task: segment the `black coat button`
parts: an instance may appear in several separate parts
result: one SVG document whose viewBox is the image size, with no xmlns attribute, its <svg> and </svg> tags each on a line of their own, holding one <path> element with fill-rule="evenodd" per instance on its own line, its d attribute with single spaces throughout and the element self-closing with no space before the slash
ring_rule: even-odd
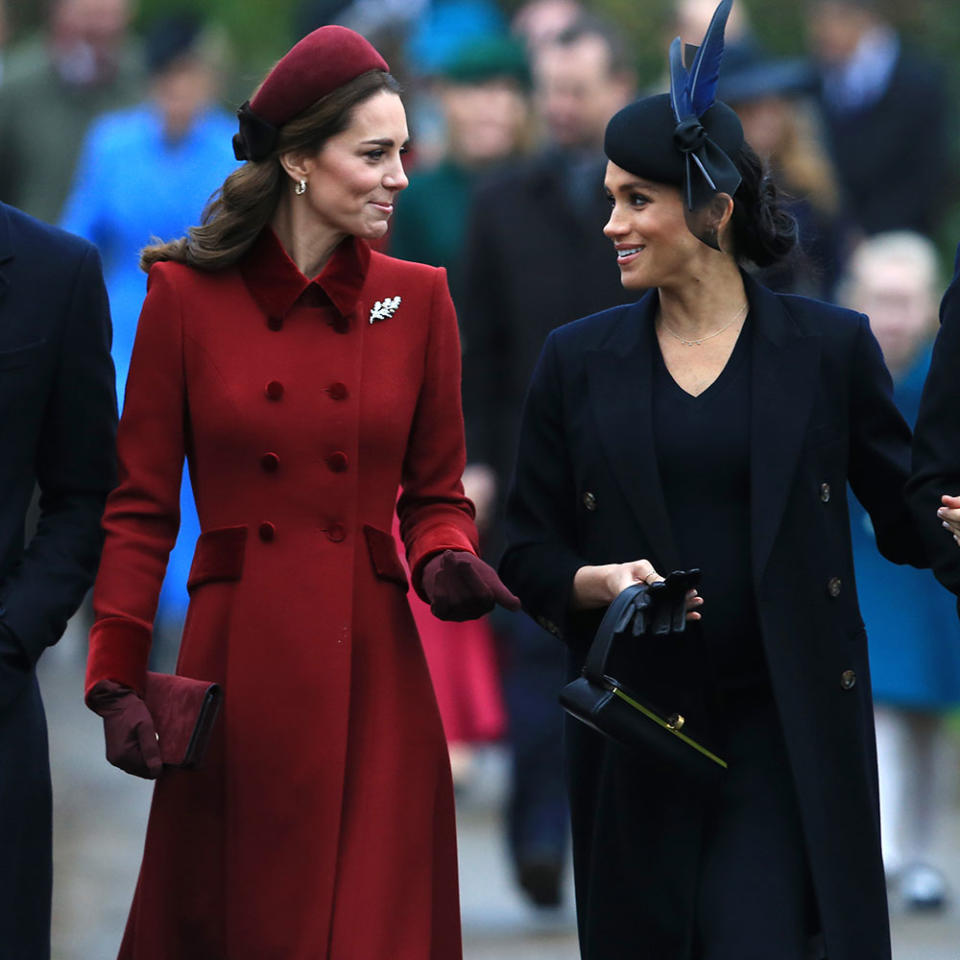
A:
<svg viewBox="0 0 960 960">
<path fill-rule="evenodd" d="M 586 491 L 583 496 L 582 501 L 586 509 L 591 512 L 596 511 L 598 505 L 596 496 L 592 492 Z"/>
<path fill-rule="evenodd" d="M 855 671 L 851 669 L 842 671 L 840 683 L 843 690 L 850 690 L 855 686 L 857 679 Z"/>
<path fill-rule="evenodd" d="M 838 598 L 842 589 L 842 583 L 841 579 L 837 577 L 832 577 L 827 584 L 827 589 L 828 595 L 832 598 Z"/>
<path fill-rule="evenodd" d="M 831 498 L 831 487 L 829 483 L 825 482 L 820 484 L 819 493 L 821 502 L 828 503 Z"/>
</svg>

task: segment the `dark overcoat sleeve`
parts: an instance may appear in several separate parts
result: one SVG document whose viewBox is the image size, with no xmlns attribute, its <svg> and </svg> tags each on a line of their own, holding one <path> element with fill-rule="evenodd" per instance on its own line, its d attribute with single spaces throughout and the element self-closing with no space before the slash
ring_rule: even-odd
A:
<svg viewBox="0 0 960 960">
<path fill-rule="evenodd" d="M 35 458 L 35 473 L 40 492 L 39 523 L 19 565 L 0 584 L 3 623 L 14 633 L 30 660 L 36 661 L 46 647 L 56 642 L 94 579 L 102 543 L 100 523 L 106 498 L 115 481 L 115 436 L 117 417 L 113 366 L 110 355 L 111 329 L 108 305 L 98 253 L 88 244 L 71 271 L 69 265 L 57 264 L 58 279 L 72 288 L 67 311 L 58 327 L 57 368 L 45 410 Z"/>
<path fill-rule="evenodd" d="M 935 515 L 943 494 L 960 495 L 960 248 L 958 248 L 957 271 L 942 300 L 940 312 L 941 326 L 935 342 L 914 433 L 912 475 L 907 488 L 909 501 L 917 527 L 924 539 L 931 566 L 938 579 L 955 594 L 960 594 L 960 549 Z"/>
<path fill-rule="evenodd" d="M 505 583 L 522 599 L 524 609 L 544 627 L 568 641 L 575 633 L 570 607 L 574 574 L 586 561 L 578 554 L 575 525 L 576 492 L 564 429 L 562 377 L 560 371 L 555 336 L 551 334 L 546 341 L 531 382 L 523 411 L 515 470 L 507 502 L 506 528 L 509 545 L 500 563 L 500 573 Z"/>
<path fill-rule="evenodd" d="M 853 353 L 850 375 L 851 383 L 850 454 L 848 477 L 851 488 L 871 518 L 879 551 L 891 562 L 922 567 L 929 566 L 923 541 L 917 530 L 903 491 L 909 472 L 908 454 L 911 437 L 910 429 L 894 403 L 892 381 L 878 344 L 870 329 L 867 317 L 861 316 Z"/>
</svg>

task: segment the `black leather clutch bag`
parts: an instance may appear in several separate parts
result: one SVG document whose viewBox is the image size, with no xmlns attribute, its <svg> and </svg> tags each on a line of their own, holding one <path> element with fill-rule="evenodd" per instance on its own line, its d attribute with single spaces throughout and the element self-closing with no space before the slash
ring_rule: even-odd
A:
<svg viewBox="0 0 960 960">
<path fill-rule="evenodd" d="M 680 767 L 694 778 L 712 780 L 722 776 L 728 765 L 704 740 L 699 731 L 692 731 L 682 714 L 665 712 L 644 702 L 622 682 L 608 674 L 608 664 L 615 641 L 642 642 L 652 622 L 654 635 L 683 629 L 686 591 L 696 583 L 692 573 L 671 575 L 663 586 L 638 583 L 624 590 L 609 607 L 597 631 L 580 677 L 562 688 L 559 701 L 566 711 L 615 743 L 642 753 L 653 753 Z"/>
</svg>

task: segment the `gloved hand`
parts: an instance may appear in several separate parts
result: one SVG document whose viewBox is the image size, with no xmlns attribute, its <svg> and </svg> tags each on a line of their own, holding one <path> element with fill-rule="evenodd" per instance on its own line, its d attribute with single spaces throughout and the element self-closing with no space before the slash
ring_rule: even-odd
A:
<svg viewBox="0 0 960 960">
<path fill-rule="evenodd" d="M 462 621 L 475 619 L 489 612 L 497 603 L 511 611 L 520 610 L 520 600 L 509 591 L 492 568 L 470 552 L 464 551 L 445 550 L 426 562 L 422 576 L 423 593 L 429 598 L 432 612 L 439 620 Z"/>
<path fill-rule="evenodd" d="M 699 585 L 700 569 L 693 569 L 689 571 L 674 571 L 664 580 L 642 584 L 643 589 L 637 591 L 633 600 L 625 609 L 615 629 L 615 633 L 622 633 L 630 629 L 634 638 L 649 634 L 658 635 L 684 632 L 689 608 L 689 593 Z"/>
<path fill-rule="evenodd" d="M 157 736 L 152 718 L 142 698 L 129 688 L 107 679 L 96 684 L 87 695 L 86 702 L 91 709 L 103 718 L 106 747 L 106 757 L 111 764 L 130 774 L 148 779 L 157 779 L 163 768 Z"/>
</svg>

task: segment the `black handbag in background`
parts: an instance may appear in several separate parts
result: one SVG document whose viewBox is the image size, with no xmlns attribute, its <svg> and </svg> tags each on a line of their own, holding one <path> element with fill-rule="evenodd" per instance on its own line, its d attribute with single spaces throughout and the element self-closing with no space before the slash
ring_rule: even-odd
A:
<svg viewBox="0 0 960 960">
<path fill-rule="evenodd" d="M 654 753 L 680 767 L 694 778 L 712 780 L 722 776 L 728 764 L 705 743 L 699 731 L 691 730 L 685 718 L 680 713 L 666 713 L 645 703 L 619 680 L 607 674 L 608 664 L 615 642 L 642 643 L 650 636 L 662 636 L 684 630 L 686 592 L 697 584 L 698 571 L 672 573 L 664 582 L 651 585 L 638 583 L 623 590 L 606 611 L 587 656 L 581 676 L 561 689 L 560 702 L 566 711 L 612 741 L 643 753 Z"/>
</svg>

